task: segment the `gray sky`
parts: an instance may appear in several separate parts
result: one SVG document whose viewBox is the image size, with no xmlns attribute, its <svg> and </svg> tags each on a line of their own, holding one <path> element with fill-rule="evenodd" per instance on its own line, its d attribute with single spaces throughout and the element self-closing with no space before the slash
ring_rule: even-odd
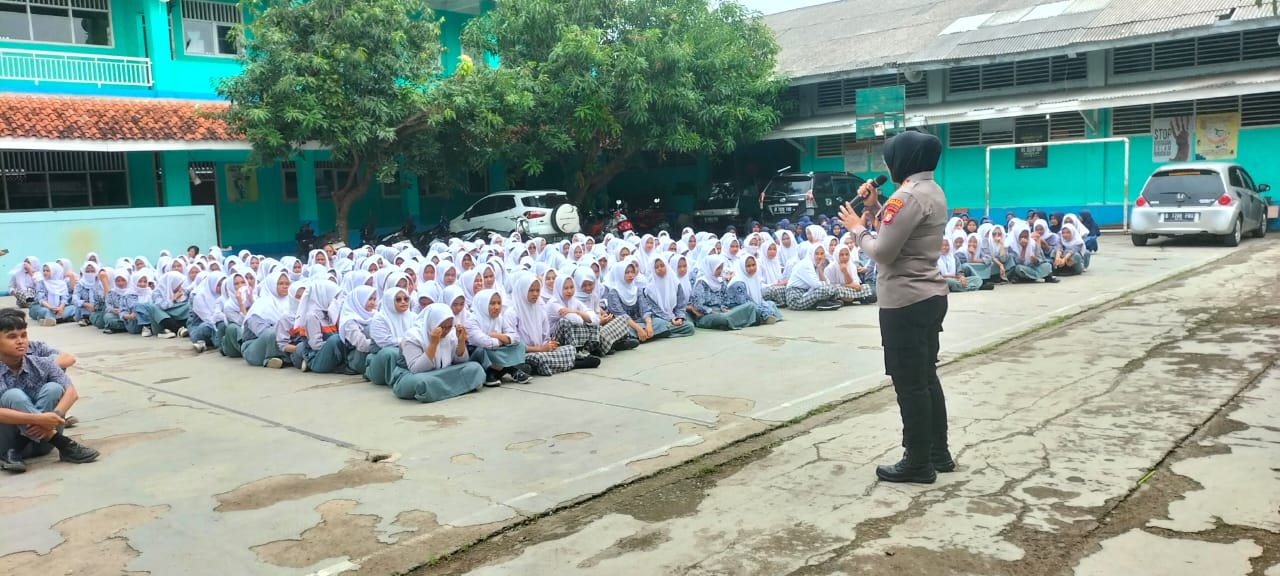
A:
<svg viewBox="0 0 1280 576">
<path fill-rule="evenodd" d="M 818 4 L 833 1 L 831 0 L 739 0 L 740 3 L 746 6 L 760 11 L 766 14 L 770 14 L 796 8 Z"/>
</svg>

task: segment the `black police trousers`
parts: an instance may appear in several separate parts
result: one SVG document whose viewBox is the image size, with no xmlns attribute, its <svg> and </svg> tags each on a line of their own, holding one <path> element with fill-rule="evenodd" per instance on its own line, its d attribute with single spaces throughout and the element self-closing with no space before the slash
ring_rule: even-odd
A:
<svg viewBox="0 0 1280 576">
<path fill-rule="evenodd" d="M 905 307 L 879 310 L 879 317 L 886 372 L 891 378 L 896 394 L 903 426 L 903 444 L 909 459 L 918 462 L 926 461 L 931 450 L 947 450 L 947 414 L 944 395 L 937 371 L 939 348 L 939 336 L 948 307 L 947 296 L 935 296 Z"/>
</svg>

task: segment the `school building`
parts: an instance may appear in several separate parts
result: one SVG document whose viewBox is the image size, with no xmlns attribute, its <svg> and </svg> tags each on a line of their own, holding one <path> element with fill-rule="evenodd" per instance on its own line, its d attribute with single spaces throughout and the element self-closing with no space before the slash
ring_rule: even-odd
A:
<svg viewBox="0 0 1280 576">
<path fill-rule="evenodd" d="M 896 120 L 868 105 L 859 113 L 859 91 L 902 85 L 906 102 L 900 118 L 907 126 L 922 127 L 940 137 L 946 148 L 937 174 L 952 207 L 983 212 L 987 205 L 987 147 L 1023 143 L 1128 138 L 1131 204 L 1153 168 L 1177 158 L 1237 161 L 1260 183 L 1280 183 L 1280 60 L 1280 19 L 1251 0 L 1011 0 L 989 1 L 921 0 L 844 0 L 767 16 L 781 47 L 779 71 L 792 79 L 786 120 L 766 140 L 792 158 L 774 163 L 806 171 L 835 170 L 874 175 L 882 140 L 866 130 L 875 123 Z M 1126 210 L 1124 141 L 990 151 L 990 211 L 1000 222 L 1008 210 L 1022 215 L 1028 208 L 1071 211 L 1089 208 L 1101 223 L 1120 223 Z"/>
<path fill-rule="evenodd" d="M 306 150 L 300 158 L 250 172 L 243 170 L 250 146 L 228 133 L 224 124 L 208 116 L 226 106 L 214 91 L 217 81 L 240 72 L 238 45 L 226 39 L 227 33 L 247 17 L 236 2 L 224 0 L 0 0 L 0 180 L 0 220 L 21 223 L 48 215 L 24 211 L 59 211 L 61 222 L 99 213 L 119 216 L 119 208 L 212 206 L 220 244 L 269 253 L 293 252 L 293 237 L 302 222 L 312 222 L 317 233 L 333 228 L 334 216 L 331 194 L 348 175 L 324 150 Z M 488 191 L 491 180 L 501 187 L 504 175 L 473 174 L 467 190 L 453 196 L 406 172 L 395 185 L 375 185 L 351 210 L 351 228 L 358 229 L 372 213 L 383 227 L 396 227 L 407 217 L 453 212 Z M 460 32 L 469 19 L 492 7 L 492 0 L 431 0 L 437 17 L 442 19 L 443 67 L 450 73 L 460 57 Z M 100 234 L 79 249 L 106 249 Z M 84 235 L 84 225 L 59 228 Z"/>
</svg>

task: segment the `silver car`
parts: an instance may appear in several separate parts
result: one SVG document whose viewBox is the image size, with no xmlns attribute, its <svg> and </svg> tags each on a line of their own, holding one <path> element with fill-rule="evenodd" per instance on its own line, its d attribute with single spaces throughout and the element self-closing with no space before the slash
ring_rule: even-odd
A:
<svg viewBox="0 0 1280 576">
<path fill-rule="evenodd" d="M 1150 176 L 1131 211 L 1130 224 L 1131 240 L 1135 246 L 1145 246 L 1149 239 L 1161 236 L 1215 236 L 1228 246 L 1237 246 L 1246 232 L 1260 238 L 1265 235 L 1267 227 L 1267 202 L 1258 195 L 1271 190 L 1267 184 L 1257 185 L 1244 168 L 1234 163 L 1201 162 L 1170 165 L 1159 168 Z"/>
</svg>

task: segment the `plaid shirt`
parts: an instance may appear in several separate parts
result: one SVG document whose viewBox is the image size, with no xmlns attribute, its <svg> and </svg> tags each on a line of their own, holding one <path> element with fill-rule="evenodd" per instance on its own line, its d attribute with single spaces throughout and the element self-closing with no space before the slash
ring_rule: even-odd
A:
<svg viewBox="0 0 1280 576">
<path fill-rule="evenodd" d="M 15 388 L 23 391 L 34 399 L 42 386 L 51 382 L 56 382 L 68 388 L 73 386 L 68 376 L 55 362 L 53 358 L 37 356 L 30 353 L 24 356 L 21 369 L 16 373 L 6 365 L 0 375 L 0 394 Z"/>
</svg>

